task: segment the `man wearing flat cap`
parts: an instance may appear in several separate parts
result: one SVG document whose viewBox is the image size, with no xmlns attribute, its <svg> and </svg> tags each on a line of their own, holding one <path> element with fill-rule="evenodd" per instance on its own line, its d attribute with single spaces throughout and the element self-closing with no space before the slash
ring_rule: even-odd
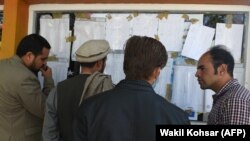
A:
<svg viewBox="0 0 250 141">
<path fill-rule="evenodd" d="M 104 69 L 107 56 L 110 50 L 109 43 L 105 40 L 89 40 L 80 46 L 80 47 L 76 52 L 76 60 L 80 63 L 81 67 L 81 74 L 71 78 L 63 81 L 58 84 L 56 88 L 52 90 L 47 100 L 45 118 L 43 128 L 43 141 L 72 141 L 73 135 L 72 125 L 74 116 L 76 114 L 78 106 L 82 103 L 83 100 L 91 96 L 99 93 L 113 88 L 111 76 L 103 74 Z"/>
</svg>

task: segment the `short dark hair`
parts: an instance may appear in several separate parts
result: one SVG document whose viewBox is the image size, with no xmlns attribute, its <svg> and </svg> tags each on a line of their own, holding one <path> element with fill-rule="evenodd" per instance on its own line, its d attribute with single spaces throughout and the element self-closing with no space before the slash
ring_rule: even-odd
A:
<svg viewBox="0 0 250 141">
<path fill-rule="evenodd" d="M 222 45 L 217 45 L 213 47 L 207 52 L 211 55 L 213 66 L 215 70 L 215 74 L 218 74 L 217 69 L 220 65 L 225 64 L 227 65 L 227 70 L 230 76 L 233 77 L 234 64 L 234 59 L 231 53 L 228 51 L 226 46 Z"/>
<path fill-rule="evenodd" d="M 43 37 L 38 34 L 32 34 L 25 36 L 19 43 L 19 44 L 17 48 L 16 55 L 18 55 L 20 57 L 24 56 L 27 52 L 32 52 L 36 57 L 37 55 L 42 53 L 42 49 L 45 48 L 50 49 L 51 47 L 47 40 Z"/>
<path fill-rule="evenodd" d="M 123 66 L 124 72 L 126 75 L 126 79 L 147 80 L 153 71 L 154 68 L 159 67 L 163 68 L 166 65 L 168 56 L 167 57 L 167 52 L 163 44 L 159 41 L 153 38 L 144 36 L 131 36 L 127 41 L 125 47 L 124 62 Z"/>
</svg>

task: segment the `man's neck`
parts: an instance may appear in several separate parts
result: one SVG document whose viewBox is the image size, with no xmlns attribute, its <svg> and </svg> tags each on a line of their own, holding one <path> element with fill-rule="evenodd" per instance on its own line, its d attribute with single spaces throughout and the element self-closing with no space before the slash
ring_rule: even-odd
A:
<svg viewBox="0 0 250 141">
<path fill-rule="evenodd" d="M 81 70 L 81 74 L 92 74 L 97 71 L 99 71 L 93 68 L 82 67 Z"/>
<path fill-rule="evenodd" d="M 229 81 L 233 79 L 232 77 L 228 77 L 224 78 L 224 79 L 220 81 L 216 84 L 217 86 L 214 90 L 217 94 Z"/>
</svg>

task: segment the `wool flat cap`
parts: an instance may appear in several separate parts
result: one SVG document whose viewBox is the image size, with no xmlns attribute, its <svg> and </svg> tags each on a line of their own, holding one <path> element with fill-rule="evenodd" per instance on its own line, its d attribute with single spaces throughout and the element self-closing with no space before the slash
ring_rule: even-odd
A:
<svg viewBox="0 0 250 141">
<path fill-rule="evenodd" d="M 102 59 L 107 56 L 107 55 L 110 51 L 110 47 L 108 42 L 105 40 L 90 40 L 84 43 L 77 49 L 76 54 L 76 59 L 78 62 L 87 63 L 94 62 Z"/>
</svg>

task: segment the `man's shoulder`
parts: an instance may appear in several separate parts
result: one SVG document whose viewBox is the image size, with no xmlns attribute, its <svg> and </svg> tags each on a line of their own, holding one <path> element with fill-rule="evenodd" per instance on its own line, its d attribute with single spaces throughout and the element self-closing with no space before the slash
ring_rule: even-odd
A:
<svg viewBox="0 0 250 141">
<path fill-rule="evenodd" d="M 99 93 L 91 96 L 86 99 L 83 101 L 84 105 L 89 105 L 91 107 L 90 105 L 92 105 L 92 106 L 96 104 L 98 104 L 98 105 L 102 103 L 102 104 L 107 103 L 109 103 L 111 99 L 112 102 L 112 100 L 116 94 L 114 91 L 113 93 L 114 89 L 111 89 L 103 92 L 101 92 Z"/>
<path fill-rule="evenodd" d="M 1 74 L 4 75 L 5 75 L 5 77 L 11 76 L 14 78 L 10 79 L 16 81 L 20 80 L 21 81 L 28 78 L 36 79 L 37 78 L 34 74 L 33 72 L 32 72 L 20 62 L 13 60 L 15 59 L 10 58 L 9 59 L 3 60 L 0 65 L 1 67 Z M 14 76 L 16 77 L 13 77 Z"/>
<path fill-rule="evenodd" d="M 100 72 L 96 72 L 92 74 L 91 73 L 90 78 L 97 79 L 111 79 L 111 75 L 105 74 Z"/>
<path fill-rule="evenodd" d="M 86 75 L 81 74 L 74 76 L 70 78 L 64 80 L 58 83 L 58 85 L 62 85 L 71 84 L 73 82 L 77 82 L 81 81 L 86 80 L 89 75 Z"/>
</svg>

